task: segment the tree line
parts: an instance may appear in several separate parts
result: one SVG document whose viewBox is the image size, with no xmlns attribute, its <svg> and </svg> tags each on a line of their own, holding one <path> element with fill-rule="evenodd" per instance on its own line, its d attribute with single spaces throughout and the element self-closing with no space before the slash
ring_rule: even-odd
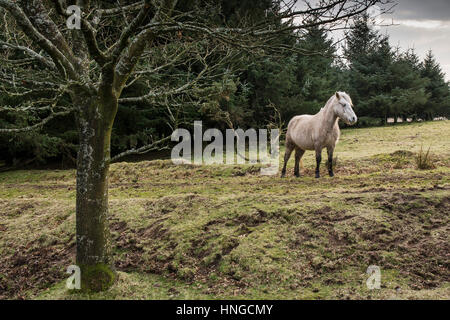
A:
<svg viewBox="0 0 450 320">
<path fill-rule="evenodd" d="M 359 120 L 358 126 L 373 126 L 386 124 L 388 118 L 400 119 L 425 120 L 450 116 L 450 88 L 441 67 L 430 50 L 422 61 L 413 49 L 404 50 L 390 45 L 388 36 L 382 34 L 372 27 L 370 19 L 366 14 L 356 19 L 344 42 L 336 43 L 329 31 L 320 25 L 314 26 L 302 31 L 292 31 L 281 35 L 271 46 L 289 46 L 294 49 L 278 54 L 257 54 L 240 49 L 238 53 L 211 53 L 204 64 L 220 60 L 213 75 L 204 79 L 204 85 L 186 94 L 168 93 L 158 98 L 135 100 L 125 98 L 144 94 L 150 86 L 157 86 L 163 83 L 172 83 L 176 86 L 186 81 L 195 82 L 196 76 L 203 71 L 202 65 L 185 60 L 149 77 L 144 81 L 137 81 L 124 90 L 125 101 L 119 105 L 111 136 L 111 151 L 115 154 L 147 144 L 152 141 L 169 136 L 175 127 L 191 128 L 194 120 L 203 120 L 206 126 L 222 129 L 279 126 L 285 126 L 293 115 L 317 113 L 335 91 L 346 91 L 352 97 Z M 75 164 L 79 141 L 74 115 L 70 114 L 47 122 L 41 130 L 0 135 L 0 154 L 8 166 L 58 159 L 69 165 Z M 31 125 L 37 114 L 20 113 L 4 107 L 0 112 L 0 128 Z M 228 24 L 237 23 L 242 11 L 249 12 L 249 1 L 224 2 L 222 10 Z M 151 59 L 162 65 L 166 56 L 190 49 L 194 56 L 203 43 L 187 48 L 175 42 L 171 52 L 159 52 Z M 255 14 L 250 18 L 257 20 L 271 5 L 270 1 L 262 1 L 251 10 Z M 0 104 L 9 106 L 20 103 L 21 96 L 7 96 L 0 93 Z M 186 36 L 180 32 L 176 35 L 181 38 Z"/>
</svg>

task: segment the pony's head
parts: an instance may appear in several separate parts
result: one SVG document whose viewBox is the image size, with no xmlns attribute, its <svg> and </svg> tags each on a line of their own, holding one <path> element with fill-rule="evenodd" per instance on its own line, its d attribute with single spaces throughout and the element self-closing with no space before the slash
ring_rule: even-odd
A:
<svg viewBox="0 0 450 320">
<path fill-rule="evenodd" d="M 353 105 L 352 101 L 350 97 L 347 93 L 343 92 L 335 92 L 335 98 L 333 101 L 332 107 L 335 114 L 347 124 L 352 125 L 357 122 L 357 117 L 353 109 Z"/>
</svg>

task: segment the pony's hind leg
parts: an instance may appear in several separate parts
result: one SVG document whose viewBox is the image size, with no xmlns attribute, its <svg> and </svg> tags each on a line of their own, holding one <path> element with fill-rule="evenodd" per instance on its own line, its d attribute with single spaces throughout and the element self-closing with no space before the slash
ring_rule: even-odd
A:
<svg viewBox="0 0 450 320">
<path fill-rule="evenodd" d="M 300 161 L 305 152 L 306 151 L 302 149 L 297 147 L 295 150 L 295 161 L 294 174 L 296 177 L 300 177 L 300 169 L 299 167 Z"/>
<path fill-rule="evenodd" d="M 294 145 L 293 143 L 286 141 L 286 149 L 284 159 L 284 164 L 282 170 L 281 176 L 282 178 L 285 177 L 286 171 L 286 169 L 287 163 L 295 146 Z"/>
</svg>

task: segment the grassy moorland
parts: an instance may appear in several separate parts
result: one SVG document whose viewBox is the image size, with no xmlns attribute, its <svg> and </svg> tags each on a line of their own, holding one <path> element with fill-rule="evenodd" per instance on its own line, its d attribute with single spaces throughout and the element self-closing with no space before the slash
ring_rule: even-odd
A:
<svg viewBox="0 0 450 320">
<path fill-rule="evenodd" d="M 313 153 L 306 153 L 301 178 L 292 177 L 293 156 L 290 163 L 287 178 L 260 176 L 258 166 L 212 166 L 174 165 L 168 160 L 113 164 L 110 177 L 110 218 L 118 280 L 109 291 L 95 294 L 71 293 L 65 289 L 65 268 L 74 263 L 75 247 L 75 170 L 14 171 L 0 174 L 0 298 L 77 299 L 248 299 L 450 299 L 450 141 L 450 121 L 377 128 L 344 130 L 336 152 L 338 159 L 334 178 L 329 178 L 323 165 L 322 178 L 314 179 Z M 381 290 L 367 290 L 365 271 L 370 264 L 381 267 Z M 435 169 L 416 170 L 415 158 L 422 145 L 426 150 L 430 145 Z"/>
</svg>

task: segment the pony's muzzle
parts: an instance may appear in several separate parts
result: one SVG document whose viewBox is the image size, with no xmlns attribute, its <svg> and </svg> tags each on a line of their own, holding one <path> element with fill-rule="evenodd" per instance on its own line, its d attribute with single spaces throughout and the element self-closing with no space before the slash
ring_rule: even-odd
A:
<svg viewBox="0 0 450 320">
<path fill-rule="evenodd" d="M 348 115 L 350 116 L 346 117 L 346 121 L 344 121 L 348 124 L 346 125 L 354 125 L 357 121 L 357 117 L 354 113 L 353 115 Z"/>
</svg>

